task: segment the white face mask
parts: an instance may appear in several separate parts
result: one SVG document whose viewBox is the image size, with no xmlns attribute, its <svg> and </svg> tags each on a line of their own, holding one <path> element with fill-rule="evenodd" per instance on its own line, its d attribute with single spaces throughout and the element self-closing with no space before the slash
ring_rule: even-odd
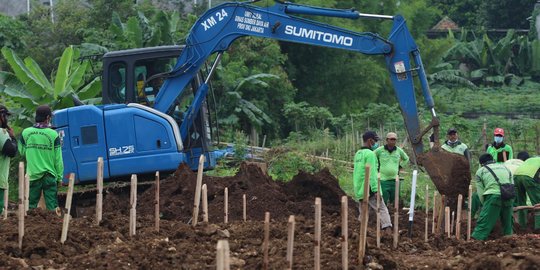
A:
<svg viewBox="0 0 540 270">
<path fill-rule="evenodd" d="M 494 138 L 494 142 L 498 144 L 502 143 L 503 141 L 503 137 L 495 136 Z"/>
</svg>

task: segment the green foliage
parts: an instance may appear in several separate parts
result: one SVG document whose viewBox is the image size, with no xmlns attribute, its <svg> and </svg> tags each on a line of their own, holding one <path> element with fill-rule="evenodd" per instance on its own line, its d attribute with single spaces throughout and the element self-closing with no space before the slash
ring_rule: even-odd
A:
<svg viewBox="0 0 540 270">
<path fill-rule="evenodd" d="M 0 47 L 7 47 L 12 49 L 17 52 L 21 52 L 26 45 L 25 42 L 22 38 L 27 34 L 27 30 L 22 22 L 7 16 L 0 14 Z M 6 63 L 0 60 L 0 71 Z"/>
<path fill-rule="evenodd" d="M 496 86 L 501 85 L 520 85 L 523 81 L 523 76 L 529 75 L 539 60 L 534 58 L 535 50 L 537 45 L 529 41 L 527 37 L 516 35 L 515 31 L 510 30 L 504 38 L 493 42 L 485 33 L 481 39 L 468 40 L 468 32 L 463 32 L 460 39 L 449 49 L 440 64 L 435 67 L 439 70 L 429 77 L 434 83 L 451 84 L 460 84 L 465 85 L 467 80 L 476 85 Z"/>
<path fill-rule="evenodd" d="M 18 118 L 16 122 L 16 126 L 23 127 L 31 125 L 35 107 L 42 104 L 48 104 L 54 109 L 59 109 L 69 107 L 74 105 L 73 98 L 84 100 L 89 100 L 95 97 L 101 90 L 101 85 L 100 78 L 94 78 L 88 84 L 84 80 L 84 75 L 89 65 L 88 61 L 78 62 L 79 54 L 78 50 L 71 47 L 66 48 L 60 59 L 60 63 L 56 70 L 56 75 L 54 79 L 49 80 L 45 75 L 39 65 L 30 57 L 25 58 L 24 62 L 10 49 L 5 46 L 2 50 L 2 54 L 9 64 L 14 73 L 4 72 L 0 72 L 0 92 L 8 97 L 14 102 L 23 105 L 19 108 L 15 109 Z"/>
<path fill-rule="evenodd" d="M 310 173 L 314 173 L 317 171 L 317 167 L 315 166 L 305 158 L 303 154 L 295 152 L 286 151 L 275 155 L 268 161 L 268 172 L 271 177 L 275 180 L 279 180 L 287 182 L 291 180 L 301 170 Z"/>
<path fill-rule="evenodd" d="M 247 149 L 248 145 L 248 141 L 247 137 L 243 132 L 239 131 L 235 131 L 234 144 L 234 160 L 238 162 L 246 159 Z"/>
<path fill-rule="evenodd" d="M 507 29 L 511 28 L 518 29 L 529 29 L 529 22 L 526 20 L 532 13 L 534 5 L 534 1 L 526 0 L 499 0 L 497 1 L 483 0 L 479 10 L 480 12 L 480 16 L 483 20 L 483 26 L 488 28 L 503 29 Z"/>
</svg>

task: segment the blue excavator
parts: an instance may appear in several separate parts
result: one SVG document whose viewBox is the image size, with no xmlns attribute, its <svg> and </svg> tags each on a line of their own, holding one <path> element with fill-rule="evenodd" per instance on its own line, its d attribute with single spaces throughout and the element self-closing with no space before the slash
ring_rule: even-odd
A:
<svg viewBox="0 0 540 270">
<path fill-rule="evenodd" d="M 196 169 L 201 155 L 205 155 L 204 169 L 212 169 L 216 164 L 216 154 L 212 147 L 211 129 L 207 98 L 210 82 L 223 54 L 239 38 L 251 36 L 359 52 L 368 55 L 381 55 L 384 59 L 399 103 L 415 158 L 428 171 L 439 190 L 456 185 L 450 171 L 441 173 L 441 167 L 450 167 L 448 159 L 438 145 L 438 128 L 439 124 L 418 47 L 408 29 L 405 19 L 401 15 L 392 16 L 361 13 L 352 9 L 331 9 L 277 1 L 273 6 L 261 7 L 251 4 L 258 1 L 225 3 L 208 10 L 198 19 L 191 29 L 184 46 L 167 46 L 110 52 L 104 55 L 103 66 L 103 105 L 82 105 L 56 111 L 54 115 L 54 123 L 62 139 L 62 147 L 65 169 L 65 183 L 69 173 L 74 172 L 78 183 L 91 183 L 95 181 L 98 156 L 104 159 L 104 179 L 116 179 L 133 174 L 152 174 L 156 171 L 173 171 L 182 163 L 187 163 L 191 168 Z M 337 17 L 347 19 L 371 19 L 390 20 L 393 24 L 389 36 L 385 39 L 376 33 L 356 32 L 308 19 L 309 16 Z M 431 112 L 433 120 L 425 128 L 421 129 L 418 113 L 413 77 L 417 77 L 426 104 Z M 422 138 L 432 128 L 434 133 L 436 146 L 425 154 Z M 462 190 L 466 191 L 469 183 L 462 180 Z"/>
</svg>

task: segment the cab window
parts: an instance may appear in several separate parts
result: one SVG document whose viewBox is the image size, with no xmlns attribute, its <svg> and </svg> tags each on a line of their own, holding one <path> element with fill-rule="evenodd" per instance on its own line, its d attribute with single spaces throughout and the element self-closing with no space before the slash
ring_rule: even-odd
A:
<svg viewBox="0 0 540 270">
<path fill-rule="evenodd" d="M 137 103 L 149 106 L 153 106 L 156 97 L 164 81 L 163 78 L 157 78 L 149 80 L 154 75 L 171 71 L 173 68 L 176 61 L 176 57 L 168 57 L 164 58 L 146 59 L 135 62 L 134 76 L 135 82 L 135 87 L 134 91 L 136 100 Z"/>
<path fill-rule="evenodd" d="M 122 62 L 118 62 L 111 65 L 109 71 L 110 76 L 109 85 L 108 90 L 109 88 L 109 97 L 113 103 L 126 103 L 126 64 Z"/>
</svg>

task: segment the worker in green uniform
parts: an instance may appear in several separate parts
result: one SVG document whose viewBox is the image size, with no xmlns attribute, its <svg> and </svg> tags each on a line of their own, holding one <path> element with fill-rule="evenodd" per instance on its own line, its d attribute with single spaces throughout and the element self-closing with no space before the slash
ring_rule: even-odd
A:
<svg viewBox="0 0 540 270">
<path fill-rule="evenodd" d="M 377 203 L 375 194 L 378 192 L 377 175 L 377 167 L 378 165 L 377 158 L 373 150 L 377 149 L 379 137 L 377 135 L 374 131 L 366 131 L 362 137 L 364 142 L 363 146 L 355 155 L 354 160 L 353 183 L 354 195 L 355 199 L 359 200 L 359 204 L 360 218 L 362 215 L 361 204 L 362 200 L 367 199 L 370 207 L 376 210 Z M 388 210 L 383 199 L 381 202 L 381 229 L 391 228 L 392 226 Z M 364 198 L 365 165 L 370 164 L 369 184 L 370 190 L 368 194 L 369 198 Z"/>
<path fill-rule="evenodd" d="M 494 142 L 486 148 L 486 152 L 492 156 L 495 162 L 504 162 L 513 158 L 513 152 L 512 147 L 504 142 L 504 130 L 501 128 L 496 128 L 494 131 Z"/>
<path fill-rule="evenodd" d="M 1 149 L 0 162 L 0 214 L 3 213 L 4 207 L 4 192 L 8 187 L 8 179 L 10 163 L 10 159 L 16 155 L 17 151 L 17 142 L 14 135 L 13 130 L 9 126 L 7 117 L 11 114 L 5 106 L 0 105 L 0 145 Z"/>
<path fill-rule="evenodd" d="M 63 164 L 61 148 L 61 140 L 57 132 L 50 127 L 50 123 L 52 118 L 52 113 L 50 107 L 46 105 L 41 105 L 36 110 L 35 125 L 23 130 L 19 148 L 20 154 L 26 158 L 27 164 L 26 170 L 30 180 L 29 203 L 29 208 L 36 208 L 41 196 L 41 192 L 43 191 L 46 206 L 48 210 L 55 210 L 60 216 L 60 209 L 58 206 L 57 191 L 57 187 L 61 182 L 63 178 Z"/>
<path fill-rule="evenodd" d="M 516 189 L 516 205 L 519 206 L 526 205 L 526 199 L 528 195 L 533 206 L 534 205 L 540 203 L 540 156 L 539 156 L 526 159 L 523 164 L 517 168 L 514 174 L 514 177 Z M 518 219 L 520 226 L 525 227 L 527 226 L 527 210 L 520 210 L 518 213 Z M 535 212 L 534 229 L 540 229 L 540 213 Z"/>
<path fill-rule="evenodd" d="M 443 149 L 451 153 L 455 153 L 461 155 L 463 155 L 468 161 L 470 158 L 470 154 L 467 145 L 461 142 L 459 139 L 458 133 L 456 128 L 450 128 L 447 132 L 447 139 L 441 147 Z"/>
<path fill-rule="evenodd" d="M 393 132 L 389 132 L 386 137 L 386 144 L 376 149 L 374 152 L 378 160 L 378 166 L 381 182 L 381 195 L 385 203 L 389 203 L 394 202 L 395 196 L 395 189 L 396 182 L 395 180 L 399 173 L 399 168 L 405 166 L 409 161 L 409 157 L 401 148 L 396 145 L 397 139 L 397 134 Z"/>
<path fill-rule="evenodd" d="M 512 175 L 515 175 L 515 171 L 530 157 L 528 152 L 526 151 L 522 151 L 517 154 L 517 158 L 507 160 L 504 164 L 507 168 L 511 171 Z"/>
<path fill-rule="evenodd" d="M 481 166 L 476 173 L 475 180 L 478 194 L 483 206 L 481 211 L 475 228 L 472 234 L 472 238 L 479 240 L 486 240 L 499 218 L 503 228 L 503 235 L 512 235 L 512 227 L 513 199 L 502 200 L 501 193 L 500 184 L 513 184 L 511 172 L 501 163 L 495 163 L 491 154 L 482 154 L 479 159 Z"/>
</svg>

